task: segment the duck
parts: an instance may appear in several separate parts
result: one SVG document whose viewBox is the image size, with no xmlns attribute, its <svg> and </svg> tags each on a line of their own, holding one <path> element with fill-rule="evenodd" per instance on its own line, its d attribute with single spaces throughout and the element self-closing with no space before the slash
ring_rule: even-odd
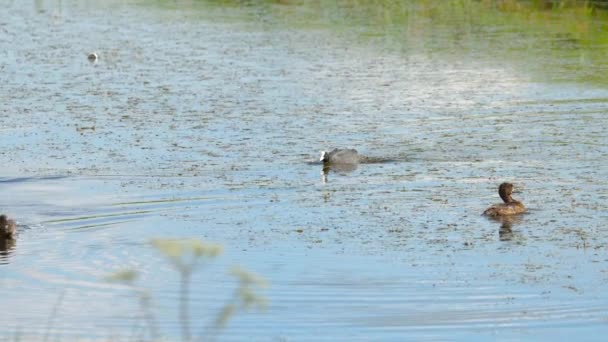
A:
<svg viewBox="0 0 608 342">
<path fill-rule="evenodd" d="M 357 150 L 353 149 L 341 149 L 335 148 L 328 152 L 322 150 L 320 160 L 325 165 L 331 164 L 346 165 L 355 165 L 359 163 L 361 159 L 360 155 L 358 154 Z"/>
<path fill-rule="evenodd" d="M 6 215 L 2 214 L 1 216 L 0 214 L 0 238 L 5 239 L 11 239 L 15 236 L 16 232 L 16 224 L 14 220 L 8 218 Z"/>
<path fill-rule="evenodd" d="M 496 204 L 491 206 L 484 211 L 482 214 L 491 217 L 497 217 L 504 216 L 521 214 L 526 212 L 527 210 L 522 202 L 513 199 L 511 196 L 513 189 L 513 184 L 505 182 L 500 185 L 498 191 L 500 196 L 504 203 Z"/>
</svg>

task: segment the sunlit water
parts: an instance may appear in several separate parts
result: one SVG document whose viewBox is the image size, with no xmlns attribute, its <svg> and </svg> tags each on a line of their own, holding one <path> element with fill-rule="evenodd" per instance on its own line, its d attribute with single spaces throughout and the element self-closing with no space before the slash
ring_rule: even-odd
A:
<svg viewBox="0 0 608 342">
<path fill-rule="evenodd" d="M 236 314 L 219 340 L 436 340 L 578 338 L 600 341 L 608 331 L 608 302 L 604 293 L 608 276 L 608 195 L 607 92 L 599 87 L 572 82 L 543 82 L 520 66 L 493 59 L 497 51 L 483 50 L 458 58 L 458 53 L 387 48 L 380 39 L 361 40 L 355 31 L 293 24 L 254 8 L 219 8 L 200 5 L 171 8 L 107 2 L 3 2 L 0 20 L 0 108 L 2 147 L 0 154 L 0 210 L 16 217 L 20 224 L 18 240 L 0 245 L 0 286 L 3 306 L 0 338 L 11 340 L 135 340 L 148 337 L 136 296 L 123 286 L 103 281 L 103 277 L 119 269 L 134 268 L 142 272 L 138 284 L 151 291 L 158 327 L 169 340 L 181 338 L 178 314 L 179 277 L 148 241 L 155 237 L 194 237 L 224 244 L 225 254 L 194 275 L 191 298 L 194 335 L 210 323 L 237 283 L 227 272 L 234 263 L 263 275 L 269 282 L 267 311 Z M 479 216 L 488 205 L 500 201 L 495 190 L 501 181 L 511 181 L 530 212 L 507 225 Z M 331 172 L 323 178 L 321 165 L 313 163 L 322 149 L 354 147 L 367 156 L 390 159 L 387 163 L 363 164 L 351 172 Z M 552 79 L 567 80 L 572 69 L 551 69 Z M 99 53 L 97 64 L 87 61 L 88 52 Z M 531 60 L 540 60 L 543 51 L 530 50 Z"/>
</svg>

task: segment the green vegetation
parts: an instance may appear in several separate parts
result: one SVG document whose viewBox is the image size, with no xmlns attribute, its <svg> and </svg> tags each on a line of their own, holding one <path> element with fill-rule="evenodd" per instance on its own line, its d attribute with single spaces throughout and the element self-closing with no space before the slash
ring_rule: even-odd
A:
<svg viewBox="0 0 608 342">
<path fill-rule="evenodd" d="M 169 262 L 180 275 L 179 321 L 181 326 L 182 341 L 205 341 L 214 340 L 220 331 L 237 312 L 254 308 L 262 309 L 266 307 L 266 299 L 257 292 L 268 284 L 264 279 L 240 267 L 233 267 L 230 273 L 238 279 L 239 283 L 233 294 L 213 320 L 208 323 L 197 336 L 193 336 L 189 307 L 190 297 L 191 275 L 198 269 L 222 253 L 222 247 L 216 244 L 206 243 L 199 240 L 154 239 L 151 243 Z M 162 335 L 158 327 L 152 308 L 151 296 L 148 291 L 139 287 L 135 283 L 138 277 L 138 272 L 134 270 L 122 270 L 110 275 L 105 280 L 124 284 L 130 288 L 139 302 L 141 311 L 145 320 L 150 340 L 154 341 L 163 340 Z"/>
<path fill-rule="evenodd" d="M 600 0 L 390 0 L 204 0 L 192 1 L 158 0 L 157 4 L 172 8 L 189 9 L 198 13 L 213 13 L 209 18 L 234 19 L 248 21 L 264 28 L 271 26 L 277 29 L 284 27 L 319 28 L 333 30 L 342 35 L 350 35 L 380 49 L 427 54 L 441 54 L 449 58 L 468 60 L 471 54 L 475 54 L 475 60 L 512 66 L 533 77 L 550 80 L 554 82 L 571 81 L 604 85 L 608 83 L 603 71 L 608 69 L 608 22 L 608 1 Z"/>
</svg>

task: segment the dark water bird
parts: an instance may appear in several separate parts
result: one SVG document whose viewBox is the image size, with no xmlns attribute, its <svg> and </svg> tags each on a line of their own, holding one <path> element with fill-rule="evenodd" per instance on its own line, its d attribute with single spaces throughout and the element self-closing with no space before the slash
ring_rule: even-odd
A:
<svg viewBox="0 0 608 342">
<path fill-rule="evenodd" d="M 339 149 L 335 148 L 329 152 L 325 151 L 321 151 L 321 156 L 319 161 L 323 164 L 322 173 L 322 182 L 327 183 L 330 170 L 341 173 L 346 173 L 356 170 L 362 158 L 355 149 Z"/>
<path fill-rule="evenodd" d="M 500 196 L 504 203 L 497 204 L 493 205 L 485 210 L 482 214 L 491 217 L 495 217 L 513 215 L 520 214 L 526 212 L 525 206 L 519 201 L 515 200 L 511 197 L 513 189 L 513 185 L 510 183 L 505 182 L 505 183 L 500 184 L 498 192 Z"/>
<path fill-rule="evenodd" d="M 399 159 L 376 156 L 366 156 L 359 154 L 357 150 L 353 149 L 343 149 L 335 148 L 330 151 L 322 151 L 319 161 L 323 164 L 322 174 L 323 176 L 322 181 L 327 183 L 327 176 L 330 171 L 341 173 L 347 173 L 356 170 L 360 164 L 373 164 L 395 162 L 399 160 Z"/>
<path fill-rule="evenodd" d="M 321 153 L 320 161 L 325 164 L 340 165 L 356 165 L 361 161 L 361 157 L 355 149 L 338 149 L 336 148 L 328 152 L 323 150 Z"/>
<path fill-rule="evenodd" d="M 346 168 L 354 166 L 355 167 L 359 164 L 373 164 L 395 162 L 403 159 L 399 158 L 394 158 L 378 156 L 366 156 L 359 154 L 357 150 L 353 149 L 343 149 L 335 148 L 329 152 L 325 151 L 321 152 L 320 162 L 322 162 L 325 166 L 329 165 L 334 166 L 341 166 Z"/>
<path fill-rule="evenodd" d="M 0 239 L 12 239 L 16 234 L 16 224 L 14 220 L 10 219 L 5 215 L 3 214 L 4 215 L 0 215 Z"/>
</svg>

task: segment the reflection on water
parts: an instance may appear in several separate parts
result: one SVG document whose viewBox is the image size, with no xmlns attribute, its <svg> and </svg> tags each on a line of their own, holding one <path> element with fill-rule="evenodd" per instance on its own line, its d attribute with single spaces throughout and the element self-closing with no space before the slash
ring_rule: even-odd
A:
<svg viewBox="0 0 608 342">
<path fill-rule="evenodd" d="M 517 238 L 519 234 L 517 231 L 514 234 L 514 226 L 520 225 L 522 221 L 521 215 L 512 215 L 510 216 L 504 216 L 488 217 L 488 221 L 489 220 L 497 222 L 500 226 L 498 231 L 499 235 L 499 241 L 506 241 L 516 240 L 521 240 Z"/>
<path fill-rule="evenodd" d="M 16 244 L 16 240 L 12 238 L 0 238 L 0 264 L 6 264 L 10 262 L 9 258 L 11 254 L 15 248 Z"/>
<path fill-rule="evenodd" d="M 502 224 L 499 229 L 499 237 L 500 241 L 511 241 L 513 238 L 513 233 L 511 224 Z"/>
<path fill-rule="evenodd" d="M 322 168 L 321 174 L 322 178 L 322 183 L 326 184 L 329 180 L 329 175 L 330 171 L 342 175 L 346 175 L 351 172 L 358 168 L 359 164 L 335 164 L 323 163 Z"/>
<path fill-rule="evenodd" d="M 23 340 L 43 340 L 54 305 L 63 297 L 52 327 L 57 340 L 126 340 L 145 323 L 124 289 L 98 281 L 109 272 L 125 268 L 137 269 L 145 286 L 159 296 L 153 305 L 168 340 L 179 339 L 178 313 L 174 311 L 180 281 L 147 245 L 151 238 L 195 238 L 222 243 L 227 249 L 226 260 L 192 280 L 192 316 L 206 322 L 238 285 L 225 279 L 227 264 L 238 263 L 269 278 L 272 285 L 268 312 L 236 318 L 220 339 L 235 340 L 309 339 L 311 330 L 319 340 L 360 339 L 364 340 L 537 339 L 593 338 L 607 334 L 608 305 L 603 292 L 608 275 L 606 220 L 608 185 L 597 180 L 608 179 L 607 127 L 605 77 L 605 46 L 595 43 L 599 36 L 581 34 L 574 42 L 556 41 L 558 25 L 543 26 L 537 16 L 476 11 L 487 2 L 465 1 L 435 8 L 437 2 L 387 2 L 401 7 L 375 7 L 339 2 L 280 4 L 275 1 L 255 2 L 246 7 L 224 6 L 231 1 L 160 1 L 137 6 L 117 1 L 10 2 L 0 20 L 0 68 L 4 77 L 0 97 L 2 147 L 0 166 L 0 208 L 27 222 L 42 223 L 20 232 L 18 245 L 5 244 L 0 279 L 4 305 L 13 309 L 3 314 L 0 339 L 14 340 L 14 333 L 24 331 Z M 503 179 L 511 179 L 524 191 L 526 205 L 540 209 L 511 222 L 490 221 L 479 214 L 495 199 L 495 186 Z M 352 170 L 305 163 L 310 154 L 326 146 L 355 146 L 368 160 Z M 98 63 L 90 64 L 86 57 L 91 50 L 99 53 Z"/>
</svg>

